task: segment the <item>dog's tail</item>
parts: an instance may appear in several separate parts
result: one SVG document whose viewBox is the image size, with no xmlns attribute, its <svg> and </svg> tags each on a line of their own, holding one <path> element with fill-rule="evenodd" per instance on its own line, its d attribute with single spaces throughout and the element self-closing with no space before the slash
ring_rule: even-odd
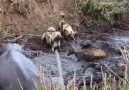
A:
<svg viewBox="0 0 129 90">
<path fill-rule="evenodd" d="M 60 14 L 62 21 L 64 21 L 65 15 L 65 13 L 64 12 L 60 12 Z"/>
</svg>

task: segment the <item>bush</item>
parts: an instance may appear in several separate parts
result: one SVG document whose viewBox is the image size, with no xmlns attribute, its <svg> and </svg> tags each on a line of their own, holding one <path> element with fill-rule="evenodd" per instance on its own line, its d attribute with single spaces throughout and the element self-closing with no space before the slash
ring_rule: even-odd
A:
<svg viewBox="0 0 129 90">
<path fill-rule="evenodd" d="M 85 1 L 83 4 L 81 9 L 84 14 L 87 15 L 91 15 L 95 14 L 96 15 L 95 13 L 97 13 L 97 17 L 100 19 L 103 19 L 110 24 L 114 24 L 119 23 L 119 21 L 121 18 L 122 14 L 127 13 L 129 10 L 129 1 L 119 3 L 117 2 L 107 2 L 109 3 L 103 2 L 98 2 L 98 3 L 94 1 L 96 0 L 87 0 L 89 1 Z"/>
</svg>

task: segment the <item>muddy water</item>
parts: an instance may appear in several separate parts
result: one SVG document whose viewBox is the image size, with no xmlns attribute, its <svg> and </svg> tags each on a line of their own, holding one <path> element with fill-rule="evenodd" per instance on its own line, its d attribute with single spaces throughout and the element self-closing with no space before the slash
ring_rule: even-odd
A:
<svg viewBox="0 0 129 90">
<path fill-rule="evenodd" d="M 128 46 L 129 40 L 129 38 L 127 37 L 119 37 L 115 36 L 117 37 L 111 37 L 109 41 L 102 41 L 96 40 L 98 41 L 93 42 L 89 40 L 78 39 L 74 40 L 77 41 L 72 43 L 75 45 L 79 45 L 77 46 L 81 47 L 87 44 L 88 43 L 90 43 L 92 46 L 102 48 L 107 54 L 108 55 L 107 58 L 98 62 L 91 62 L 81 61 L 77 61 L 77 59 L 74 55 L 68 56 L 67 57 L 68 50 L 71 48 L 67 45 L 62 47 L 63 48 L 61 52 L 60 53 L 60 57 L 62 65 L 63 75 L 65 83 L 66 85 L 67 81 L 67 80 L 71 79 L 73 75 L 73 73 L 76 69 L 76 76 L 77 74 L 76 82 L 76 86 L 79 87 L 82 83 L 83 78 L 88 81 L 90 75 L 93 74 L 93 77 L 96 82 L 99 81 L 100 81 L 101 74 L 99 65 L 93 63 L 100 63 L 105 66 L 105 68 L 104 71 L 108 73 L 112 70 L 116 73 L 119 74 L 119 71 L 118 73 L 114 70 L 120 71 L 120 68 L 124 66 L 125 65 L 121 56 L 121 54 L 119 50 L 118 45 L 121 47 L 126 46 L 128 50 L 129 48 L 129 44 Z M 40 62 L 41 66 L 42 64 L 42 69 L 45 70 L 47 65 L 48 68 L 47 69 L 49 68 L 53 77 L 57 77 L 59 76 L 58 71 L 58 67 L 56 59 L 55 54 L 51 52 L 47 53 L 46 53 L 42 51 L 35 51 L 28 49 L 25 50 L 25 55 L 33 59 L 35 63 L 36 62 Z M 106 67 L 108 67 L 108 69 L 107 69 Z M 109 70 L 110 67 L 111 70 Z"/>
</svg>

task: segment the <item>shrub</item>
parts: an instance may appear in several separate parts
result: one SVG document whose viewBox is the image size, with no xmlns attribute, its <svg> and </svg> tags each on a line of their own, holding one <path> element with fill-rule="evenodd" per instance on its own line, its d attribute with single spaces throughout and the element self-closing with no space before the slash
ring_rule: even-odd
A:
<svg viewBox="0 0 129 90">
<path fill-rule="evenodd" d="M 122 3 L 116 2 L 98 2 L 98 3 L 94 1 L 96 0 L 87 0 L 89 1 L 85 1 L 82 6 L 81 8 L 82 12 L 86 15 L 91 15 L 95 14 L 96 15 L 95 13 L 97 13 L 97 17 L 99 17 L 99 19 L 103 19 L 110 24 L 114 24 L 119 23 L 120 18 L 121 20 L 121 15 L 128 12 L 129 10 L 129 1 L 121 2 Z"/>
</svg>

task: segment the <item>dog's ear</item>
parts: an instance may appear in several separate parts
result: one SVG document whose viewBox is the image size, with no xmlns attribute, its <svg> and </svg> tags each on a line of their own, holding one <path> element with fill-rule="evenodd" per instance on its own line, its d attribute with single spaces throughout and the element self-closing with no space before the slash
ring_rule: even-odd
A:
<svg viewBox="0 0 129 90">
<path fill-rule="evenodd" d="M 66 31 L 65 29 L 64 32 L 67 36 L 68 32 L 67 29 Z"/>
<path fill-rule="evenodd" d="M 57 32 L 58 31 L 61 29 L 59 25 L 56 27 Z"/>
</svg>

